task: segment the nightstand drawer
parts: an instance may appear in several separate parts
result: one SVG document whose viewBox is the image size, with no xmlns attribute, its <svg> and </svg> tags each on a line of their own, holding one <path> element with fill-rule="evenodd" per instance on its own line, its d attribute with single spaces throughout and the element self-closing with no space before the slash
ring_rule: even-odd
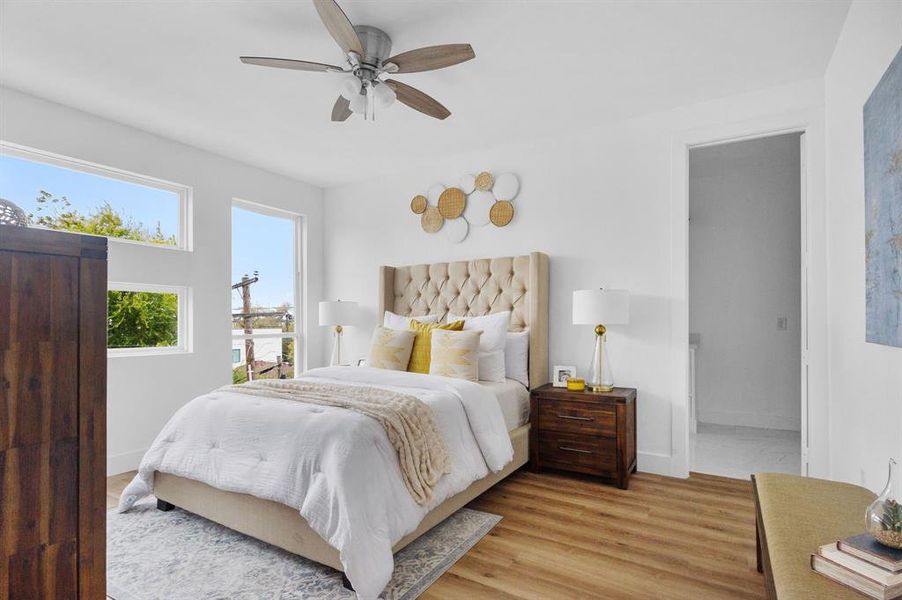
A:
<svg viewBox="0 0 902 600">
<path fill-rule="evenodd" d="M 614 410 L 590 405 L 585 403 L 541 398 L 539 404 L 539 426 L 541 430 L 608 436 L 612 437 L 616 435 L 616 414 Z"/>
<path fill-rule="evenodd" d="M 593 474 L 604 474 L 616 472 L 617 468 L 616 453 L 616 440 L 611 438 L 598 438 L 547 431 L 542 431 L 539 443 L 539 453 L 541 462 L 543 466 Z"/>
</svg>

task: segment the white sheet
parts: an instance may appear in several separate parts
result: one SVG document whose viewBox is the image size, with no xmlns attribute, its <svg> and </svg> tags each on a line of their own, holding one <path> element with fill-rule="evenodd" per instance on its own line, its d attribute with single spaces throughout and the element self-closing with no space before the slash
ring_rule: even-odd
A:
<svg viewBox="0 0 902 600">
<path fill-rule="evenodd" d="M 502 412 L 506 427 L 509 432 L 529 422 L 530 412 L 530 394 L 524 385 L 512 379 L 507 379 L 503 382 L 480 382 L 480 384 L 490 389 L 496 397 Z"/>
<path fill-rule="evenodd" d="M 123 490 L 119 510 L 127 510 L 140 498 L 152 492 L 153 472 L 160 471 L 196 480 L 223 490 L 249 494 L 295 507 L 314 530 L 339 551 L 346 574 L 361 599 L 377 598 L 389 581 L 393 568 L 392 546 L 415 529 L 428 511 L 492 471 L 498 471 L 513 459 L 513 451 L 499 404 L 490 390 L 479 384 L 451 378 L 369 368 L 333 367 L 308 371 L 300 379 L 382 387 L 413 394 L 432 408 L 452 461 L 451 471 L 438 482 L 430 504 L 417 505 L 403 484 L 397 456 L 383 428 L 373 419 L 346 409 L 310 405 L 290 400 L 266 398 L 219 390 L 196 398 L 175 413 L 144 456 L 137 477 Z"/>
</svg>

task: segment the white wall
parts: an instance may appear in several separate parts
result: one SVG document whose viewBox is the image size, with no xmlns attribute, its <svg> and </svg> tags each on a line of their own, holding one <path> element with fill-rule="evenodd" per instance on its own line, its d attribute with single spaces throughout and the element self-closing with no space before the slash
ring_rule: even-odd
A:
<svg viewBox="0 0 902 600">
<path fill-rule="evenodd" d="M 258 169 L 110 121 L 0 87 L 0 139 L 27 146 L 191 186 L 193 190 L 194 251 L 187 252 L 146 247 L 110 241 L 109 274 L 110 281 L 191 286 L 194 306 L 192 313 L 194 351 L 190 354 L 149 357 L 117 357 L 108 359 L 108 469 L 111 474 L 135 468 L 146 449 L 172 413 L 195 396 L 231 382 L 230 257 L 230 205 L 234 197 L 304 214 L 307 221 L 306 281 L 309 305 L 315 308 L 323 287 L 322 258 L 322 189 Z M 319 365 L 321 337 L 319 326 L 308 328 L 309 365 Z"/>
<path fill-rule="evenodd" d="M 862 483 L 875 490 L 883 485 L 886 474 L 886 462 L 889 457 L 902 458 L 902 349 L 865 343 L 865 278 L 863 144 L 862 113 L 863 105 L 902 44 L 902 2 L 857 1 L 852 6 L 825 76 L 826 120 L 826 157 L 829 252 L 829 320 L 831 324 L 829 350 L 831 473 L 834 478 L 855 483 Z"/>
<path fill-rule="evenodd" d="M 690 149 L 689 158 L 689 330 L 700 335 L 700 344 L 696 354 L 696 385 L 697 418 L 698 422 L 800 431 L 801 386 L 800 271 L 801 212 L 800 189 L 800 134 L 789 134 Z M 787 317 L 787 329 L 777 330 L 778 317 Z"/>
<path fill-rule="evenodd" d="M 585 370 L 594 338 L 591 328 L 571 325 L 571 291 L 592 286 L 626 287 L 633 294 L 631 324 L 627 327 L 611 327 L 609 337 L 616 383 L 639 388 L 638 429 L 641 470 L 669 473 L 671 468 L 671 413 L 686 400 L 672 398 L 673 370 L 671 347 L 672 302 L 671 239 L 673 143 L 683 132 L 792 112 L 821 110 L 823 87 L 819 79 L 686 107 L 606 126 L 587 126 L 583 134 L 565 139 L 539 140 L 530 145 L 505 146 L 498 140 L 475 140 L 472 153 L 435 161 L 434 167 L 384 175 L 380 179 L 328 189 L 325 195 L 325 260 L 327 296 L 361 302 L 370 325 L 377 323 L 377 267 L 543 251 L 551 256 L 551 313 L 550 360 L 555 364 L 574 364 Z M 409 208 L 410 199 L 438 180 L 452 185 L 463 172 L 516 172 L 523 181 L 514 220 L 507 228 L 475 228 L 465 242 L 454 246 L 440 236 L 425 234 Z M 347 344 L 351 357 L 364 356 L 372 327 L 347 328 Z M 813 165 L 819 176 L 821 165 Z"/>
</svg>

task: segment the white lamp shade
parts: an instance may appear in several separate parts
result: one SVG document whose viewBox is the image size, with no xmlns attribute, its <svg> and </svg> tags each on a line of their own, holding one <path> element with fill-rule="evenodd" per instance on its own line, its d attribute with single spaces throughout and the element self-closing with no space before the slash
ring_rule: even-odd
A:
<svg viewBox="0 0 902 600">
<path fill-rule="evenodd" d="M 629 290 L 605 289 L 591 289 L 589 290 L 578 290 L 573 292 L 573 324 L 600 325 L 624 325 L 629 323 Z"/>
<path fill-rule="evenodd" d="M 322 326 L 347 325 L 354 324 L 356 319 L 358 306 L 356 302 L 344 301 L 321 301 L 319 304 L 319 324 Z"/>
</svg>

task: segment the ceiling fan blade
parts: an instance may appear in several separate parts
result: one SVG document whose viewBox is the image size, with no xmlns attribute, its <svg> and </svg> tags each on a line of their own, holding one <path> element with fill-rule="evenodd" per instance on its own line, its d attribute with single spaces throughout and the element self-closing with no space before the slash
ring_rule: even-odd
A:
<svg viewBox="0 0 902 600">
<path fill-rule="evenodd" d="M 421 48 L 402 53 L 389 58 L 384 62 L 398 65 L 397 73 L 407 73 L 427 71 L 443 68 L 464 62 L 475 58 L 475 53 L 470 44 L 448 44 Z"/>
<path fill-rule="evenodd" d="M 395 80 L 386 80 L 385 83 L 391 87 L 395 92 L 399 101 L 408 106 L 431 117 L 442 120 L 451 115 L 450 111 L 434 99 L 421 91 L 417 89 Z"/>
<path fill-rule="evenodd" d="M 334 0 L 313 0 L 316 9 L 323 23 L 328 31 L 345 53 L 354 52 L 360 57 L 364 56 L 363 48 L 359 38 L 350 21 L 342 10 Z"/>
<path fill-rule="evenodd" d="M 347 120 L 352 113 L 349 107 L 349 100 L 340 95 L 334 105 L 332 110 L 331 121 L 338 122 Z"/>
<path fill-rule="evenodd" d="M 289 59 L 262 57 L 253 57 L 241 56 L 240 61 L 247 64 L 304 71 L 318 72 L 341 71 L 337 66 L 320 63 L 307 61 Z"/>
</svg>

